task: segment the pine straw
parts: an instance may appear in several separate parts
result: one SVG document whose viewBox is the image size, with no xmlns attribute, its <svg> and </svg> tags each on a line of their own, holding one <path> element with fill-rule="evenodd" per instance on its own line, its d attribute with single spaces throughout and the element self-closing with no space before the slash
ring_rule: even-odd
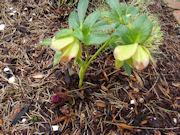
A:
<svg viewBox="0 0 180 135">
<path fill-rule="evenodd" d="M 6 29 L 0 32 L 0 87 L 0 103 L 0 125 L 2 134 L 18 134 L 22 133 L 31 134 L 55 134 L 52 130 L 51 124 L 59 125 L 59 134 L 107 134 L 111 135 L 116 134 L 153 134 L 157 133 L 176 134 L 180 133 L 180 111 L 179 113 L 180 106 L 179 101 L 180 94 L 178 82 L 180 82 L 179 63 L 179 42 L 177 33 L 177 25 L 170 11 L 161 1 L 157 1 L 149 7 L 151 13 L 157 13 L 161 21 L 164 34 L 164 41 L 160 48 L 163 53 L 156 59 L 157 63 L 157 69 L 150 65 L 147 69 L 141 72 L 135 71 L 130 77 L 126 75 L 122 69 L 118 70 L 114 70 L 112 52 L 109 56 L 104 52 L 93 62 L 86 75 L 83 89 L 77 89 L 78 78 L 76 73 L 69 75 L 66 67 L 60 65 L 53 67 L 53 61 L 54 51 L 47 47 L 38 45 L 40 41 L 53 36 L 59 29 L 67 27 L 67 17 L 72 8 L 62 6 L 60 9 L 54 8 L 52 4 L 47 1 L 37 3 L 32 0 L 28 2 L 19 1 L 18 3 L 6 2 L 1 1 L 0 4 L 1 11 L 0 16 L 2 22 L 6 24 Z M 52 107 L 50 100 L 51 96 L 58 92 L 59 88 L 65 91 L 74 101 L 73 105 L 65 103 L 59 107 Z M 11 123 L 21 109 L 30 106 L 29 110 L 23 118 L 27 120 L 24 124 L 21 120 L 13 126 Z M 59 110 L 64 105 L 68 106 L 72 115 L 64 116 Z M 8 84 L 8 78 L 9 74 L 13 75 L 17 81 L 13 84 Z M 9 15 L 11 5 L 18 12 L 13 16 Z M 31 119 L 35 116 L 41 117 L 41 120 L 33 123 Z M 10 67 L 10 74 L 3 71 L 4 67 Z M 131 100 L 134 100 L 135 104 L 130 104 Z M 93 47 L 91 54 L 96 50 Z M 23 10 L 27 7 L 27 11 Z M 28 20 L 32 17 L 32 21 Z"/>
</svg>

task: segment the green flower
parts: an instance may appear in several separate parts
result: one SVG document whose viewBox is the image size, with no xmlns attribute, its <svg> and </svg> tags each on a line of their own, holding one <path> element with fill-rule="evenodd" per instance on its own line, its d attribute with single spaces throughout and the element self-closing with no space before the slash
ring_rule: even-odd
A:
<svg viewBox="0 0 180 135">
<path fill-rule="evenodd" d="M 62 54 L 60 58 L 60 63 L 67 63 L 73 58 L 75 58 L 75 60 L 81 56 L 82 50 L 82 46 L 79 41 L 79 40 L 72 36 L 64 36 L 66 37 L 62 37 L 57 39 L 55 37 L 52 39 L 51 48 L 58 52 L 60 51 Z"/>
<path fill-rule="evenodd" d="M 125 60 L 127 64 L 133 68 L 133 67 L 137 69 L 137 70 L 141 70 L 147 67 L 149 63 L 149 60 L 151 56 L 149 50 L 146 48 L 137 44 L 138 43 L 135 43 L 133 44 L 121 46 L 117 46 L 114 51 L 115 63 L 116 68 L 119 68 L 124 65 Z"/>
</svg>

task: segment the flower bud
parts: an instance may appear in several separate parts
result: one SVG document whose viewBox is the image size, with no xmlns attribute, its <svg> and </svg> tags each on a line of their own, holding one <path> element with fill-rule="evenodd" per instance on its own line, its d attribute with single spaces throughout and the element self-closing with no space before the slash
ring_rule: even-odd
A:
<svg viewBox="0 0 180 135">
<path fill-rule="evenodd" d="M 145 69 L 148 65 L 149 63 L 149 56 L 147 52 L 147 51 L 144 50 L 142 46 L 138 46 L 136 53 L 134 54 L 132 58 L 133 60 L 133 64 L 136 69 L 139 70 Z"/>
</svg>

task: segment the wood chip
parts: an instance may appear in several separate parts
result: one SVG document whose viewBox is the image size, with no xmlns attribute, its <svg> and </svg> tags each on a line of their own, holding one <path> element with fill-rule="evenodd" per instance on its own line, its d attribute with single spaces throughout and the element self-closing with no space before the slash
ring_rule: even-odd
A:
<svg viewBox="0 0 180 135">
<path fill-rule="evenodd" d="M 68 116 L 63 116 L 51 122 L 51 125 L 54 125 L 67 119 L 68 119 Z"/>
<path fill-rule="evenodd" d="M 98 101 L 97 103 L 96 101 L 96 105 L 99 107 L 105 108 L 106 106 L 107 105 L 103 102 L 102 101 Z"/>
</svg>

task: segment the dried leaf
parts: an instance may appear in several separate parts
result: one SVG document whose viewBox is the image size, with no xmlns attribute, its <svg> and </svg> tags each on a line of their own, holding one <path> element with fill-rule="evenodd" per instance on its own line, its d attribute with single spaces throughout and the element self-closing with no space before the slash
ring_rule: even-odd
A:
<svg viewBox="0 0 180 135">
<path fill-rule="evenodd" d="M 134 74 L 137 80 L 137 84 L 141 86 L 142 87 L 144 87 L 143 81 L 142 80 L 138 74 L 134 71 Z"/>
<path fill-rule="evenodd" d="M 21 110 L 21 108 L 19 104 L 16 104 L 13 109 L 14 111 L 12 117 L 13 121 L 14 120 L 16 116 Z"/>
<path fill-rule="evenodd" d="M 30 105 L 29 107 L 28 105 L 28 107 L 26 107 L 22 109 L 21 110 L 16 116 L 14 120 L 12 121 L 12 125 L 15 125 L 20 119 L 21 121 L 21 117 L 25 115 L 29 110 Z"/>
</svg>

